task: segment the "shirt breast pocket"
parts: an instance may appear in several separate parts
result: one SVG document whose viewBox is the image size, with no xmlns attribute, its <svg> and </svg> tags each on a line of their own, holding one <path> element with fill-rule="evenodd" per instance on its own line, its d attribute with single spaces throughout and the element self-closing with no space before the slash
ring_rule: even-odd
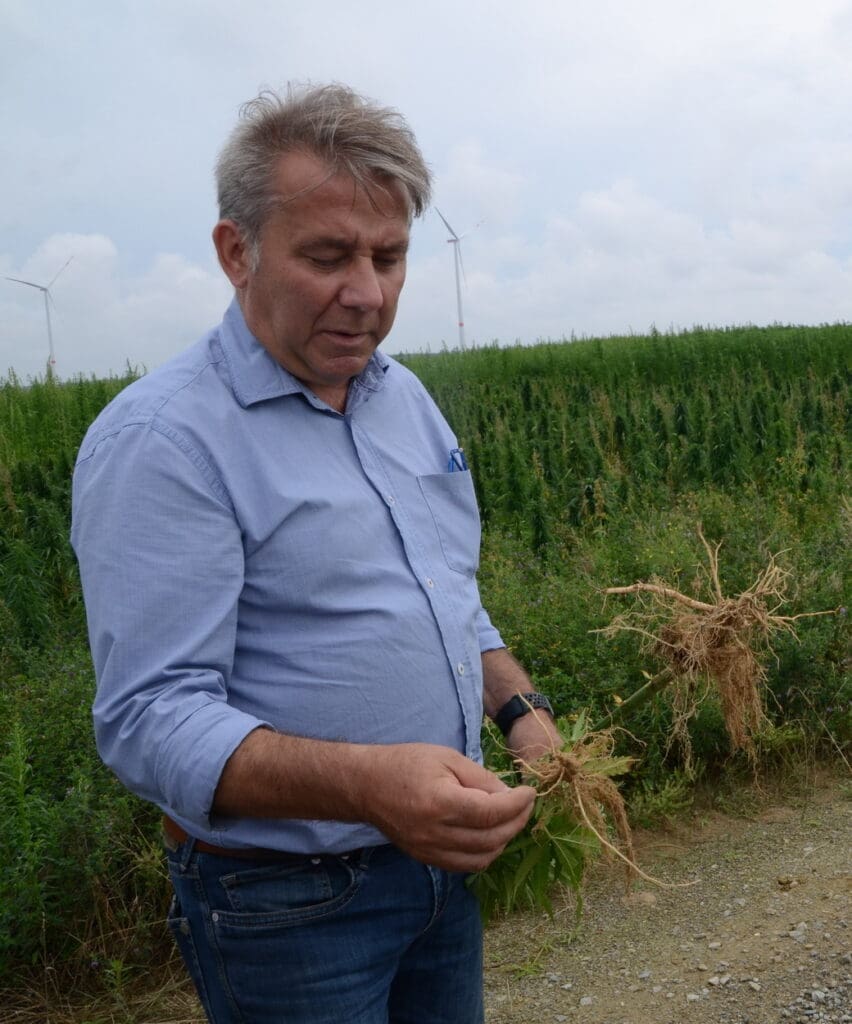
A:
<svg viewBox="0 0 852 1024">
<path fill-rule="evenodd" d="M 417 479 L 435 525 L 445 560 L 451 570 L 472 578 L 478 569 L 481 537 L 481 525 L 472 476 L 469 470 L 421 476 Z"/>
</svg>

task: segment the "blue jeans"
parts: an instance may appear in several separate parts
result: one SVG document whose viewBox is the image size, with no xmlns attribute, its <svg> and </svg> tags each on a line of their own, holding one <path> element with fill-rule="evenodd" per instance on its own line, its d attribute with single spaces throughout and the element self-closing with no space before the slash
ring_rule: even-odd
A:
<svg viewBox="0 0 852 1024">
<path fill-rule="evenodd" d="M 211 1024 L 483 1024 L 482 979 L 482 934 L 477 901 L 465 884 L 465 877 L 422 865 L 392 846 L 378 846 L 341 857 L 282 855 L 282 860 L 245 860 L 195 851 L 191 839 L 168 850 L 169 868 L 175 893 L 168 921 Z"/>
</svg>

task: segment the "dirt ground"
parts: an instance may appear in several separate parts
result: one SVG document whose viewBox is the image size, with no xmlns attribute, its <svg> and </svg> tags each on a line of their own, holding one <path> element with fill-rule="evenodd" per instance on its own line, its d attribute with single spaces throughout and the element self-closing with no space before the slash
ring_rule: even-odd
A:
<svg viewBox="0 0 852 1024">
<path fill-rule="evenodd" d="M 702 812 L 668 831 L 638 836 L 639 860 L 644 870 L 677 888 L 656 888 L 641 881 L 627 897 L 616 868 L 601 868 L 589 881 L 580 925 L 573 933 L 574 911 L 565 904 L 553 920 L 537 915 L 516 916 L 489 929 L 486 940 L 486 1019 L 489 1024 L 675 1024 L 778 1024 L 785 1021 L 852 1022 L 852 784 L 833 777 L 798 798 L 749 797 L 736 813 Z"/>
</svg>

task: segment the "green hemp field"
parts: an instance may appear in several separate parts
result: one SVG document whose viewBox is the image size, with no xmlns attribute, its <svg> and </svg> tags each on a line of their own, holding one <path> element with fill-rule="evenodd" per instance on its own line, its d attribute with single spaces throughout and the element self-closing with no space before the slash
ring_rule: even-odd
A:
<svg viewBox="0 0 852 1024">
<path fill-rule="evenodd" d="M 786 580 L 784 615 L 831 610 L 776 635 L 765 659 L 765 728 L 755 738 L 752 756 L 765 769 L 800 756 L 848 759 L 852 737 L 848 617 L 852 512 L 849 492 L 852 325 L 745 327 L 407 355 L 398 358 L 422 378 L 455 429 L 475 478 L 484 523 L 480 581 L 484 604 L 504 638 L 569 724 L 583 711 L 596 722 L 630 697 L 659 667 L 635 632 L 600 633 L 628 604 L 602 591 L 660 578 L 684 594 L 697 594 L 705 579 L 707 553 L 698 533 L 719 550 L 718 574 L 726 595 L 746 591 L 774 557 Z M 68 540 L 71 477 L 76 451 L 87 426 L 107 401 L 133 377 L 104 380 L 0 379 L 0 984 L 5 1006 L 69 1002 L 105 1007 L 102 1020 L 166 964 L 173 953 L 162 923 L 168 898 L 159 849 L 156 812 L 127 794 L 100 764 L 94 749 L 89 711 L 93 684 L 76 564 Z M 635 710 L 612 755 L 637 761 L 620 784 L 631 818 L 642 823 L 656 809 L 684 806 L 696 781 L 748 769 L 748 755 L 733 751 L 718 702 L 706 699 L 687 724 L 691 760 L 688 772 L 682 743 L 669 744 L 673 706 L 661 695 Z"/>
</svg>

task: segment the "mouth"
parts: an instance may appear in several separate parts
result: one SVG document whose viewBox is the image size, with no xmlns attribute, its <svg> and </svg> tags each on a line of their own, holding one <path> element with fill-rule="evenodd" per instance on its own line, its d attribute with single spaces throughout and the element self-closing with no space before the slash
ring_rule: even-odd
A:
<svg viewBox="0 0 852 1024">
<path fill-rule="evenodd" d="M 348 348 L 359 348 L 366 344 L 372 344 L 373 334 L 369 331 L 359 331 L 326 329 L 322 333 L 337 346 Z"/>
</svg>

